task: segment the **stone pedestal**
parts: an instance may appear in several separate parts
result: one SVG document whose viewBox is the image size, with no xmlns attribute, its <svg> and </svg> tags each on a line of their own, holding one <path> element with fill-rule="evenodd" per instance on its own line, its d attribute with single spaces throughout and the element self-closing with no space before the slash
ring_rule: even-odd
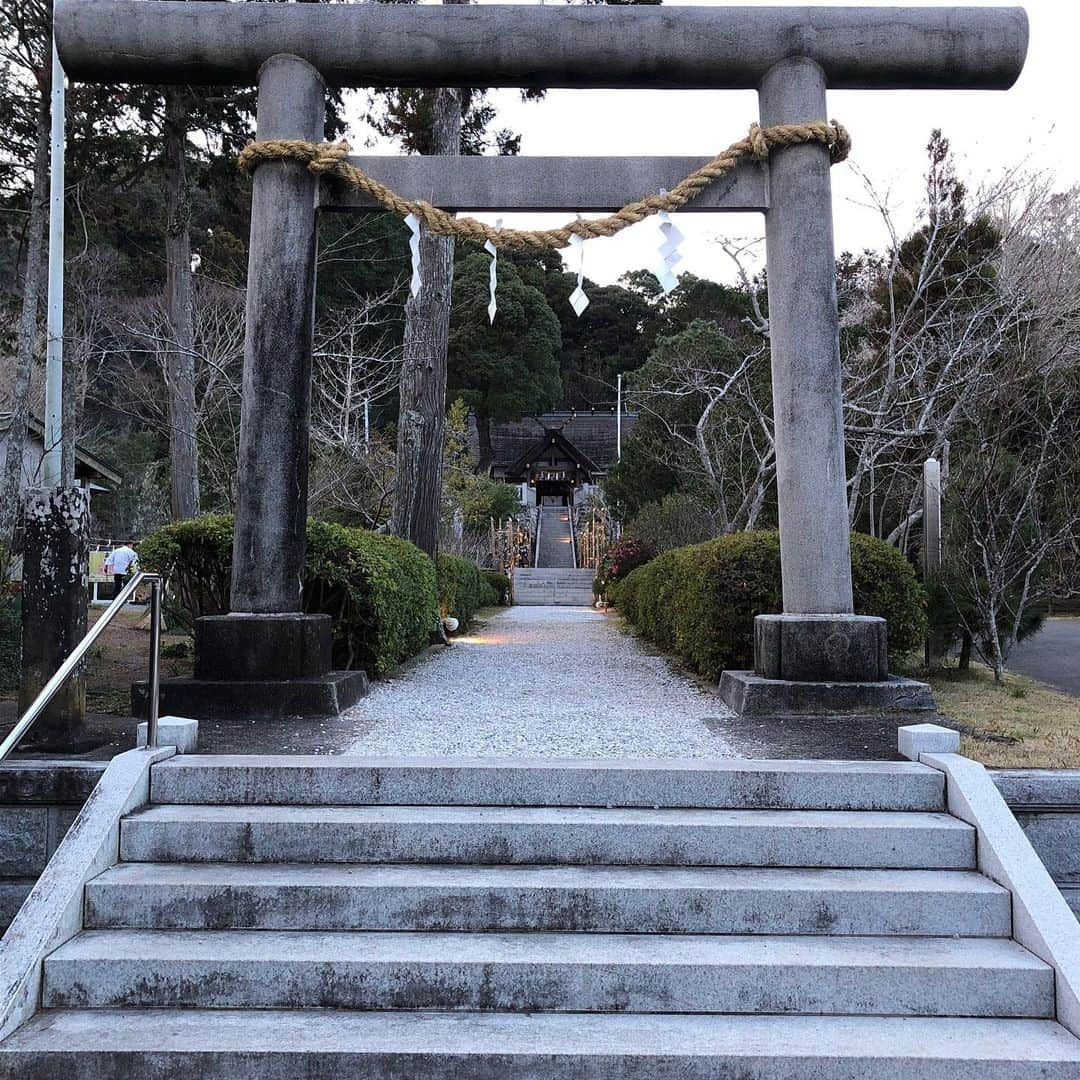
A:
<svg viewBox="0 0 1080 1080">
<path fill-rule="evenodd" d="M 330 615 L 232 613 L 201 618 L 196 622 L 194 672 L 196 679 L 213 680 L 275 680 L 318 677 L 329 674 L 332 664 L 332 621 Z"/>
<path fill-rule="evenodd" d="M 884 713 L 901 717 L 936 714 L 936 705 L 929 685 L 914 680 L 893 676 L 874 682 L 800 681 L 764 678 L 750 671 L 724 671 L 722 675 L 719 690 L 722 701 L 739 716 L 782 717 L 807 717 L 831 715 L 865 716 Z"/>
<path fill-rule="evenodd" d="M 845 615 L 782 614 L 756 616 L 754 647 L 755 674 L 763 678 L 808 682 L 877 682 L 888 679 L 887 627 L 883 618 L 869 616 Z"/>
<path fill-rule="evenodd" d="M 160 711 L 196 719 L 313 717 L 339 714 L 366 694 L 369 680 L 363 671 L 332 671 L 332 631 L 330 615 L 236 613 L 200 618 L 196 624 L 194 677 L 161 680 Z M 132 685 L 132 714 L 145 715 L 147 704 L 145 682 Z"/>
<path fill-rule="evenodd" d="M 22 670 L 19 693 L 19 713 L 23 713 L 87 632 L 89 505 L 88 494 L 83 488 L 36 489 L 27 493 L 24 511 L 24 557 L 22 591 Z M 61 747 L 75 742 L 83 731 L 86 709 L 85 680 L 81 671 L 76 671 L 65 683 L 28 734 L 23 744 Z"/>
<path fill-rule="evenodd" d="M 755 671 L 724 671 L 720 685 L 721 699 L 738 714 L 749 716 L 807 716 L 829 714 L 865 715 L 885 712 L 902 716 L 935 711 L 935 704 L 929 685 L 888 674 L 887 627 L 883 618 L 852 615 L 765 615 L 755 618 Z"/>
</svg>

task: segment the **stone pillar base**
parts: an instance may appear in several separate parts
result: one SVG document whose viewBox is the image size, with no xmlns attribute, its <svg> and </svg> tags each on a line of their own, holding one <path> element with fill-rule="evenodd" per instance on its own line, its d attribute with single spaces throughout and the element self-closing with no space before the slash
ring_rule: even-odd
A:
<svg viewBox="0 0 1080 1080">
<path fill-rule="evenodd" d="M 201 618 L 196 621 L 194 677 L 161 680 L 160 711 L 201 720 L 244 718 L 256 720 L 289 717 L 311 718 L 338 714 L 367 694 L 368 680 L 364 671 L 332 671 L 332 623 L 330 615 L 235 613 Z M 132 711 L 135 716 L 147 715 L 147 683 L 139 682 L 132 686 Z"/>
<path fill-rule="evenodd" d="M 739 715 L 776 717 L 874 714 L 917 715 L 937 711 L 930 687 L 925 683 L 889 675 L 886 620 L 872 616 L 800 614 L 796 615 L 764 615 L 755 617 L 755 671 L 723 671 L 719 689 L 723 702 Z"/>
<path fill-rule="evenodd" d="M 889 678 L 886 621 L 880 617 L 851 615 L 781 614 L 756 616 L 754 649 L 755 673 L 760 678 L 804 682 L 879 682 Z"/>
<path fill-rule="evenodd" d="M 722 701 L 740 716 L 785 717 L 839 715 L 871 715 L 885 713 L 901 716 L 936 714 L 936 706 L 929 684 L 895 676 L 874 682 L 797 681 L 763 678 L 749 671 L 726 671 L 722 673 L 719 690 Z"/>
<path fill-rule="evenodd" d="M 219 616 L 206 616 L 196 620 L 194 674 L 198 680 L 278 680 L 327 675 L 332 668 L 332 621 L 330 615 L 231 613 Z"/>
<path fill-rule="evenodd" d="M 274 680 L 207 680 L 183 677 L 162 680 L 160 686 L 160 709 L 162 713 L 176 713 L 199 720 L 248 719 L 255 721 L 281 719 L 287 717 L 310 719 L 338 715 L 367 694 L 368 680 L 365 671 L 332 671 L 323 676 Z M 147 683 L 141 682 L 132 685 L 132 714 L 137 717 L 145 717 L 147 712 Z"/>
</svg>

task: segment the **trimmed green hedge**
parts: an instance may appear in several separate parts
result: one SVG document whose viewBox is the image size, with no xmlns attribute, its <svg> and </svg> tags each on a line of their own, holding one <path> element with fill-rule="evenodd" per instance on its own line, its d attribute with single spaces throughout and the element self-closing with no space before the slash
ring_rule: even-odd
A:
<svg viewBox="0 0 1080 1080">
<path fill-rule="evenodd" d="M 191 633 L 194 628 L 194 620 L 202 616 L 226 613 L 229 609 L 234 521 L 232 515 L 210 514 L 162 527 L 149 534 L 137 545 L 140 569 L 161 573 L 168 581 L 169 595 L 166 602 L 167 620 Z"/>
<path fill-rule="evenodd" d="M 493 570 L 483 570 L 482 575 L 492 590 L 495 597 L 495 602 L 500 605 L 507 605 L 510 601 L 511 582 L 506 574 Z"/>
<path fill-rule="evenodd" d="M 779 537 L 775 531 L 733 533 L 708 542 L 664 553 L 631 573 L 613 589 L 615 603 L 643 636 L 712 680 L 724 670 L 753 667 L 753 617 L 782 610 Z M 890 653 L 896 656 L 919 647 L 926 631 L 925 595 L 910 565 L 899 551 L 885 542 L 860 534 L 851 534 L 851 548 L 855 613 L 882 616 L 887 619 Z"/>
<path fill-rule="evenodd" d="M 330 614 L 334 621 L 334 666 L 368 671 L 370 675 L 382 675 L 427 646 L 438 616 L 435 568 L 429 558 L 413 545 L 398 538 L 322 521 L 308 520 L 303 604 L 305 612 Z M 220 614 L 228 610 L 233 526 L 231 516 L 209 515 L 160 528 L 139 543 L 140 566 L 163 574 L 188 626 L 200 615 Z"/>
<path fill-rule="evenodd" d="M 490 584 L 476 563 L 467 558 L 441 553 L 438 557 L 438 578 L 439 610 L 443 617 L 454 617 L 460 622 L 459 630 L 468 630 L 477 610 L 485 606 L 496 606 L 500 601 L 494 587 Z"/>
<path fill-rule="evenodd" d="M 436 575 L 432 561 L 414 545 L 402 539 L 322 521 L 309 521 L 307 532 L 308 547 L 305 567 L 304 608 L 310 613 L 324 612 L 333 616 L 335 628 L 335 665 L 351 668 L 363 668 L 371 674 L 383 675 L 427 646 L 438 619 Z"/>
</svg>

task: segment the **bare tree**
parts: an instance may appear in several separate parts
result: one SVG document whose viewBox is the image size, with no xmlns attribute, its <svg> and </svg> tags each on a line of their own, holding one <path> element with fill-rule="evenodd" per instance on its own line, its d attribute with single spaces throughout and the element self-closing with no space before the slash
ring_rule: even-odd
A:
<svg viewBox="0 0 1080 1080">
<path fill-rule="evenodd" d="M 219 505 L 231 508 L 235 503 L 235 492 L 244 326 L 244 291 L 204 279 L 197 279 L 193 294 L 193 340 L 186 346 L 175 337 L 168 299 L 163 296 L 134 301 L 118 313 L 114 331 L 123 339 L 120 348 L 108 344 L 101 358 L 101 380 L 93 395 L 101 402 L 137 418 L 159 431 L 172 447 L 174 428 L 174 400 L 181 396 L 194 402 L 191 420 L 203 477 Z M 172 380 L 191 378 L 191 384 L 169 390 Z M 182 348 L 188 357 L 183 365 L 175 365 L 174 356 Z"/>
<path fill-rule="evenodd" d="M 373 424 L 373 411 L 400 380 L 402 349 L 393 342 L 394 320 L 389 316 L 392 293 L 367 297 L 356 295 L 348 307 L 326 313 L 316 328 L 311 429 L 313 449 L 309 501 L 313 511 L 348 517 L 371 529 L 383 525 L 388 518 L 393 498 L 395 474 L 394 451 Z"/>
<path fill-rule="evenodd" d="M 1074 372 L 1072 379 L 1035 379 L 1002 395 L 990 415 L 972 416 L 972 429 L 980 432 L 954 468 L 947 503 L 946 570 L 940 581 L 951 600 L 966 637 L 1001 683 L 1011 646 L 1020 637 L 1023 621 L 1034 605 L 1052 596 L 1080 596 L 1080 470 L 1075 449 L 1080 437 L 1080 418 Z"/>
<path fill-rule="evenodd" d="M 166 353 L 165 364 L 169 417 L 170 474 L 171 513 L 174 521 L 198 516 L 200 507 L 195 358 L 195 321 L 190 230 L 191 208 L 187 176 L 185 151 L 190 120 L 185 87 L 166 88 L 164 99 L 166 218 L 165 252 L 166 274 L 164 301 L 173 347 Z"/>
<path fill-rule="evenodd" d="M 20 313 L 15 336 L 15 367 L 10 406 L 11 417 L 0 484 L 0 550 L 10 550 L 21 500 L 19 496 L 25 443 L 29 418 L 32 366 L 39 339 L 39 312 L 46 257 L 45 229 L 48 218 L 48 184 L 49 180 L 51 64 L 48 33 L 42 29 L 49 25 L 49 6 L 36 0 L 4 8 L 2 61 L 18 71 L 26 81 L 28 99 L 34 102 L 35 128 L 35 151 L 25 238 L 25 254 Z"/>
<path fill-rule="evenodd" d="M 945 457 L 958 429 L 1006 382 L 1030 375 L 1012 364 L 1013 344 L 1037 310 L 1041 319 L 1060 327 L 1080 310 L 1080 292 L 1073 274 L 1048 275 L 1040 259 L 1032 258 L 1030 238 L 1045 217 L 1052 198 L 1044 179 L 1009 171 L 970 196 L 953 173 L 947 141 L 936 134 L 932 140 L 922 227 L 905 240 L 899 236 L 889 202 L 864 175 L 865 187 L 891 238 L 885 257 L 867 260 L 860 274 L 842 289 L 843 364 L 850 522 L 907 550 L 921 515 L 920 466 L 927 456 Z M 1027 360 L 1045 367 L 1050 350 Z"/>
<path fill-rule="evenodd" d="M 724 241 L 721 245 L 733 262 L 750 299 L 751 314 L 745 319 L 747 334 L 734 338 L 715 322 L 695 321 L 680 336 L 661 341 L 646 364 L 630 377 L 628 399 L 631 407 L 650 416 L 667 437 L 651 450 L 661 463 L 690 479 L 695 490 L 705 494 L 719 533 L 755 528 L 775 477 L 775 450 L 770 405 L 761 388 L 768 383 L 768 322 L 761 303 L 760 282 L 747 271 L 747 261 L 754 244 Z"/>
</svg>

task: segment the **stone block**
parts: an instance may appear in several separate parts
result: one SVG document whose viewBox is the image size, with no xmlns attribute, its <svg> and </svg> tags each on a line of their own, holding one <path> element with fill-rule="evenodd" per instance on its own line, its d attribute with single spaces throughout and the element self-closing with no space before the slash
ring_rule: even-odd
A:
<svg viewBox="0 0 1080 1080">
<path fill-rule="evenodd" d="M 230 613 L 226 615 L 202 617 L 196 621 L 194 672 L 196 678 L 203 680 L 288 680 L 324 676 L 330 672 L 332 664 L 332 621 L 330 615 Z"/>
<path fill-rule="evenodd" d="M 876 682 L 798 681 L 765 678 L 748 671 L 724 671 L 721 678 L 719 692 L 722 701 L 737 714 L 747 716 L 807 716 L 833 714 L 868 715 L 883 713 L 905 715 L 936 711 L 936 706 L 929 685 L 914 680 L 893 676 Z"/>
<path fill-rule="evenodd" d="M 197 749 L 198 735 L 198 720 L 174 716 L 159 717 L 158 728 L 158 746 L 174 746 L 180 754 L 193 752 Z M 137 748 L 146 747 L 148 734 L 148 722 L 144 721 L 137 726 Z"/>
<path fill-rule="evenodd" d="M 50 808 L 41 806 L 22 807 L 16 806 L 0 807 L 0 875 L 10 877 L 34 875 L 40 872 L 48 858 L 49 840 Z"/>
<path fill-rule="evenodd" d="M 369 683 L 364 671 L 333 671 L 317 677 L 268 680 L 211 680 L 185 677 L 163 680 L 160 686 L 160 707 L 162 711 L 202 720 L 235 718 L 258 719 L 293 717 L 307 718 L 337 715 L 366 695 Z M 147 708 L 147 686 L 145 682 L 132 684 L 132 714 L 141 717 L 145 716 Z"/>
<path fill-rule="evenodd" d="M 901 726 L 898 730 L 898 750 L 901 756 L 917 762 L 921 753 L 959 753 L 960 745 L 960 735 L 958 731 L 933 723 Z"/>
<path fill-rule="evenodd" d="M 944 780 L 938 771 L 906 761 L 792 761 L 738 759 L 574 760 L 486 758 L 463 761 L 455 758 L 366 758 L 341 755 L 196 755 L 175 758 L 153 772 L 153 801 L 160 804 L 263 805 L 377 805 L 629 807 L 653 808 L 941 811 L 944 806 Z"/>
<path fill-rule="evenodd" d="M 0 804 L 80 805 L 87 799 L 105 770 L 107 763 L 98 761 L 73 761 L 60 759 L 56 760 L 10 760 L 0 766 Z"/>
<path fill-rule="evenodd" d="M 800 682 L 880 682 L 888 679 L 887 633 L 885 620 L 879 617 L 851 615 L 760 615 L 755 618 L 755 672 L 759 677 Z"/>
</svg>

